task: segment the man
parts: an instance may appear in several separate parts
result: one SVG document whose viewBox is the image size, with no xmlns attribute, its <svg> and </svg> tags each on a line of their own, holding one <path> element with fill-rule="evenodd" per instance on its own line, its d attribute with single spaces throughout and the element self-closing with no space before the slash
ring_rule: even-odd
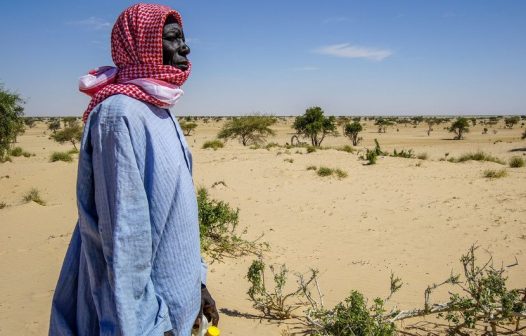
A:
<svg viewBox="0 0 526 336">
<path fill-rule="evenodd" d="M 72 236 L 53 299 L 49 335 L 162 335 L 167 334 L 188 336 L 203 314 L 217 326 L 219 317 L 215 304 L 206 287 L 206 267 L 200 256 L 197 204 L 191 175 L 192 157 L 177 121 L 166 108 L 175 104 L 182 94 L 180 87 L 189 76 L 191 65 L 187 58 L 190 51 L 185 42 L 180 14 L 166 6 L 138 4 L 127 9 L 119 16 L 112 30 L 112 56 L 116 67 L 102 67 L 81 78 L 80 89 L 93 97 L 83 118 L 86 123 L 80 150 L 77 185 L 79 219 Z"/>
</svg>

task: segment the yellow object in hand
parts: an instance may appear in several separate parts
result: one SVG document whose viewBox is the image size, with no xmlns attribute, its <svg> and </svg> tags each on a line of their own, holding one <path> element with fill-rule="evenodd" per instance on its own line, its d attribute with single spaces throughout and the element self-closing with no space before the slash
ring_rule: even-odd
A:
<svg viewBox="0 0 526 336">
<path fill-rule="evenodd" d="M 214 326 L 210 326 L 207 330 L 206 336 L 220 336 L 220 330 L 219 328 Z"/>
</svg>

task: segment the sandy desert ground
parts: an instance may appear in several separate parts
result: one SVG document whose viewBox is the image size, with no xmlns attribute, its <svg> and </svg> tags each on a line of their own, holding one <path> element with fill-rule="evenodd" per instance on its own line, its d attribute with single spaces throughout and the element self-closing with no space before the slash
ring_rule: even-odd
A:
<svg viewBox="0 0 526 336">
<path fill-rule="evenodd" d="M 521 128 L 505 129 L 499 123 L 483 136 L 481 126 L 475 126 L 463 141 L 453 141 L 451 135 L 439 125 L 428 137 L 426 125 L 390 127 L 386 134 L 379 134 L 370 122 L 362 134 L 364 141 L 357 148 L 372 147 L 374 138 L 378 139 L 384 150 L 412 149 L 417 153 L 428 153 L 429 160 L 381 157 L 376 165 L 367 166 L 355 154 L 329 149 L 307 154 L 305 149 L 250 149 L 233 140 L 217 151 L 200 149 L 204 142 L 214 138 L 222 122 L 200 123 L 194 134 L 186 138 L 194 154 L 194 180 L 196 185 L 208 187 L 212 198 L 223 200 L 240 209 L 240 226 L 247 228 L 247 238 L 255 238 L 262 234 L 272 249 L 264 255 L 267 263 L 285 263 L 291 271 L 305 272 L 312 267 L 320 270 L 320 283 L 327 307 L 337 303 L 353 289 L 360 290 L 368 297 L 385 296 L 388 292 L 390 271 L 403 278 L 403 289 L 391 300 L 401 308 L 422 307 L 424 290 L 428 284 L 444 280 L 452 271 L 460 271 L 459 257 L 474 243 L 491 252 L 496 263 L 513 264 L 517 258 L 518 265 L 509 269 L 510 287 L 526 287 L 526 168 L 506 168 L 508 176 L 498 179 L 487 179 L 482 176 L 484 169 L 500 169 L 505 167 L 491 162 L 453 163 L 439 160 L 449 153 L 449 157 L 481 150 L 507 161 L 513 155 L 525 156 L 526 140 L 520 140 Z M 0 164 L 0 201 L 8 205 L 0 213 L 0 335 L 43 335 L 47 333 L 50 302 L 63 258 L 77 217 L 75 189 L 77 163 L 48 162 L 52 151 L 71 149 L 71 145 L 61 145 L 49 140 L 45 124 L 40 123 L 19 137 L 19 145 L 36 156 L 13 158 L 13 162 Z M 222 312 L 220 324 L 222 335 L 278 335 L 297 326 L 292 322 L 278 323 L 261 319 L 247 298 L 248 283 L 244 277 L 253 258 L 249 256 L 209 265 L 209 286 Z M 305 168 L 311 165 L 339 168 L 349 173 L 347 178 L 320 177 Z M 275 125 L 277 135 L 267 140 L 285 145 L 292 135 L 290 118 Z M 21 198 L 33 187 L 39 189 L 47 204 L 24 203 Z M 328 137 L 323 145 L 335 147 L 351 143 L 346 137 Z M 447 292 L 436 292 L 436 301 L 446 298 Z M 224 181 L 226 186 L 210 187 L 216 181 Z"/>
</svg>

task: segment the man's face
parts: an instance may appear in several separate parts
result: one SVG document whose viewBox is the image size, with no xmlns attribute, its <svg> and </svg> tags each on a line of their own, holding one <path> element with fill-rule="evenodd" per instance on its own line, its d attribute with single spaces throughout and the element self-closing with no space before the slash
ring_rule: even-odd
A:
<svg viewBox="0 0 526 336">
<path fill-rule="evenodd" d="M 163 28 L 163 65 L 170 65 L 184 71 L 188 69 L 188 61 L 187 56 L 190 52 L 190 48 L 186 45 L 183 31 L 181 27 L 173 18 L 169 17 L 166 22 Z"/>
</svg>

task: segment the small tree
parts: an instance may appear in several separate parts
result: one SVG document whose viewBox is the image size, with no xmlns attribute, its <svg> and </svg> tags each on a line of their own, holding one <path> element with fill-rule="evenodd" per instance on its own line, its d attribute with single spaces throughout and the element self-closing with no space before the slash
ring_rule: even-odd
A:
<svg viewBox="0 0 526 336">
<path fill-rule="evenodd" d="M 0 162 L 4 161 L 8 155 L 11 143 L 15 141 L 17 136 L 24 127 L 23 116 L 23 101 L 18 94 L 9 91 L 0 86 Z"/>
<path fill-rule="evenodd" d="M 77 117 L 64 117 L 62 118 L 65 127 L 73 127 L 77 124 L 78 120 Z"/>
<path fill-rule="evenodd" d="M 469 131 L 469 124 L 468 119 L 464 118 L 465 117 L 461 117 L 452 123 L 452 124 L 449 129 L 449 132 L 455 133 L 456 135 L 454 139 L 459 140 L 463 139 L 463 137 L 464 133 L 468 133 Z"/>
<path fill-rule="evenodd" d="M 511 117 L 505 118 L 505 125 L 506 127 L 511 129 L 515 125 L 520 121 L 520 117 L 518 116 L 515 116 Z"/>
<path fill-rule="evenodd" d="M 353 146 L 357 146 L 360 142 L 361 138 L 358 137 L 359 134 L 363 129 L 362 125 L 359 122 L 355 121 L 354 122 L 346 125 L 344 130 L 344 134 L 352 140 Z"/>
<path fill-rule="evenodd" d="M 35 126 L 36 118 L 30 117 L 25 117 L 24 119 L 24 123 L 27 127 L 32 128 Z"/>
<path fill-rule="evenodd" d="M 438 123 L 437 122 L 436 118 L 428 118 L 425 120 L 428 126 L 427 135 L 430 136 L 430 134 L 433 130 L 433 126 Z"/>
<path fill-rule="evenodd" d="M 82 128 L 78 123 L 74 123 L 70 126 L 66 127 L 52 135 L 51 136 L 54 140 L 62 144 L 62 143 L 67 142 L 71 142 L 76 150 L 77 150 L 76 143 L 81 141 L 82 133 Z"/>
<path fill-rule="evenodd" d="M 193 122 L 180 121 L 182 122 L 179 123 L 181 128 L 182 129 L 185 136 L 190 136 L 191 132 L 197 127 L 197 124 Z"/>
<path fill-rule="evenodd" d="M 59 119 L 51 119 L 48 125 L 48 129 L 52 131 L 54 133 L 61 128 L 61 124 Z"/>
<path fill-rule="evenodd" d="M 376 120 L 375 125 L 379 126 L 378 127 L 378 133 L 386 133 L 387 127 L 390 126 L 391 126 L 395 124 L 391 121 L 387 119 L 381 117 Z"/>
<path fill-rule="evenodd" d="M 277 121 L 273 116 L 253 115 L 249 116 L 237 117 L 225 123 L 218 135 L 218 139 L 226 139 L 224 140 L 239 138 L 240 142 L 245 146 L 249 144 L 258 144 L 263 143 L 266 136 L 276 134 L 270 127 Z"/>
<path fill-rule="evenodd" d="M 307 109 L 304 115 L 300 116 L 297 116 L 292 127 L 296 130 L 297 134 L 310 139 L 313 146 L 319 147 L 327 135 L 337 135 L 338 133 L 336 129 L 336 120 L 334 116 L 325 117 L 324 112 L 321 107 L 315 106 Z"/>
</svg>

